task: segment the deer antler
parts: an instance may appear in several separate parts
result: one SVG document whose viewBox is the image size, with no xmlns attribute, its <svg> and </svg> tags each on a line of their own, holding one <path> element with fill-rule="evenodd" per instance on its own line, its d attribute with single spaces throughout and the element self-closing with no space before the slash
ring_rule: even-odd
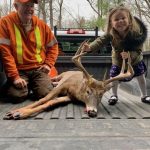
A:
<svg viewBox="0 0 150 150">
<path fill-rule="evenodd" d="M 127 65 L 128 63 L 128 68 L 126 73 L 124 73 L 125 67 L 125 59 L 123 59 L 121 72 L 120 73 L 118 76 L 111 78 L 105 81 L 105 85 L 110 83 L 114 81 L 126 78 L 131 77 L 134 75 L 134 71 L 131 65 L 131 59 L 129 51 L 128 54 L 128 60 Z"/>
<path fill-rule="evenodd" d="M 75 55 L 72 59 L 72 60 L 75 64 L 84 74 L 86 78 L 90 81 L 91 77 L 91 76 L 86 70 L 81 63 L 81 56 L 86 55 L 84 54 L 88 53 L 83 51 L 84 44 L 89 42 L 89 40 L 86 40 L 82 42 Z"/>
</svg>

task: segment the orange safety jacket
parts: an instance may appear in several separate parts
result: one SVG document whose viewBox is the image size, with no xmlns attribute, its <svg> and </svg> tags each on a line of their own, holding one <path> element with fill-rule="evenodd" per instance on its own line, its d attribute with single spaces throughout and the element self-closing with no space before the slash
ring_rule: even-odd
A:
<svg viewBox="0 0 150 150">
<path fill-rule="evenodd" d="M 52 67 L 50 73 L 49 74 L 50 78 L 52 78 L 58 75 L 58 72 L 56 68 L 54 67 L 56 66 Z"/>
<path fill-rule="evenodd" d="M 6 74 L 6 76 L 12 80 L 19 78 L 19 70 L 28 70 L 38 68 L 42 65 L 47 64 L 51 69 L 54 65 L 56 61 L 58 54 L 58 43 L 51 30 L 43 21 L 39 19 L 35 16 L 32 17 L 32 27 L 30 31 L 26 33 L 25 32 L 23 27 L 18 16 L 17 12 L 12 12 L 12 13 L 0 19 L 0 52 L 2 56 L 4 66 Z"/>
</svg>

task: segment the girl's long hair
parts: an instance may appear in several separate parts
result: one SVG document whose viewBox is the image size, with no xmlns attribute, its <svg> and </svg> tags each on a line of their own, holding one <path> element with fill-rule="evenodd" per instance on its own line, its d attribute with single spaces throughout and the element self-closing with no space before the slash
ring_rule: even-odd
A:
<svg viewBox="0 0 150 150">
<path fill-rule="evenodd" d="M 129 9 L 124 6 L 121 5 L 121 6 L 116 7 L 110 10 L 108 14 L 107 25 L 106 29 L 106 33 L 111 35 L 113 39 L 113 41 L 111 41 L 116 43 L 116 42 L 120 39 L 118 34 L 116 30 L 114 30 L 111 24 L 111 19 L 114 14 L 119 11 L 123 11 L 126 12 L 129 20 L 129 27 L 127 31 L 128 32 L 129 30 L 131 34 L 140 34 L 140 28 L 136 21 L 135 20 Z"/>
</svg>

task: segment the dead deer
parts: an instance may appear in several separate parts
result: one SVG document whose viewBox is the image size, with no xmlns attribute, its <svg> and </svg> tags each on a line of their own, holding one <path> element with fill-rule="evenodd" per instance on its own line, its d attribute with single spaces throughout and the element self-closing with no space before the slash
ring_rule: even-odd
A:
<svg viewBox="0 0 150 150">
<path fill-rule="evenodd" d="M 129 53 L 128 60 L 128 68 L 126 73 L 124 73 L 125 63 L 125 59 L 123 59 L 122 65 L 122 69 L 119 75 L 115 77 L 108 79 L 104 79 L 103 81 L 99 81 L 93 78 L 86 70 L 81 63 L 81 57 L 87 53 L 83 51 L 83 46 L 86 41 L 84 41 L 80 46 L 77 51 L 75 55 L 76 56 L 73 56 L 72 60 L 75 64 L 80 70 L 81 71 L 67 71 L 62 73 L 53 79 L 53 80 L 57 82 L 57 86 L 53 88 L 53 90 L 49 92 L 49 94 L 42 98 L 38 101 L 34 102 L 34 103 L 19 109 L 13 110 L 7 113 L 4 117 L 4 119 L 21 119 L 26 118 L 32 115 L 42 112 L 48 108 L 60 103 L 72 101 L 72 99 L 75 99 L 81 101 L 85 103 L 86 109 L 87 112 L 90 117 L 95 117 L 97 114 L 97 109 L 98 105 L 100 102 L 104 93 L 110 89 L 111 87 L 110 83 L 116 80 L 119 80 L 124 78 L 133 76 L 134 74 L 133 67 L 132 69 L 130 55 Z M 60 95 L 64 95 L 65 96 L 60 96 Z"/>
</svg>

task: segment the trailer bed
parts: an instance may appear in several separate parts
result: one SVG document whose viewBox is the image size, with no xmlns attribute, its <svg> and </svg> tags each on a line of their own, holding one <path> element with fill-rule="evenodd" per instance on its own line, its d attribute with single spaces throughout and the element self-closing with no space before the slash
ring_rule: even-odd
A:
<svg viewBox="0 0 150 150">
<path fill-rule="evenodd" d="M 84 111 L 84 105 L 80 103 L 72 103 L 66 104 L 52 108 L 44 112 L 26 119 L 22 120 L 2 120 L 5 113 L 13 109 L 19 108 L 27 105 L 34 102 L 29 99 L 22 103 L 18 104 L 4 103 L 0 100 L 0 150 L 150 150 L 150 105 L 142 103 L 140 99 L 140 92 L 135 81 L 134 80 L 131 82 L 126 84 L 124 83 L 120 89 L 118 93 L 119 98 L 119 102 L 114 106 L 109 106 L 107 101 L 111 95 L 111 91 L 105 93 L 99 106 L 98 110 L 98 114 L 96 118 L 89 118 L 87 114 Z M 82 62 L 88 72 L 98 79 L 102 79 L 105 72 L 110 69 L 111 63 L 111 57 L 107 56 L 103 57 L 99 56 L 88 56 L 82 58 Z M 75 67 L 71 60 L 71 56 L 63 56 L 58 58 L 57 62 L 56 67 L 59 73 L 71 69 Z M 144 60 L 146 65 L 148 69 L 146 73 L 147 84 L 148 94 L 150 94 L 150 54 L 148 51 L 144 56 Z M 0 75 L 0 85 L 2 85 L 4 80 L 3 71 Z"/>
<path fill-rule="evenodd" d="M 99 106 L 98 110 L 98 114 L 96 118 L 89 118 L 87 114 L 84 111 L 84 105 L 80 103 L 71 103 L 55 107 L 37 115 L 23 120 L 3 120 L 3 117 L 8 110 L 19 108 L 28 104 L 32 103 L 34 101 L 28 100 L 20 104 L 0 103 L 0 150 L 66 150 L 78 150 L 76 149 L 85 150 L 146 150 L 150 149 L 150 105 L 145 104 L 140 101 L 140 97 L 130 94 L 120 89 L 119 90 L 119 102 L 114 106 L 108 105 L 107 101 L 111 94 L 110 92 L 105 93 L 102 99 L 102 102 Z"/>
<path fill-rule="evenodd" d="M 35 116 L 33 116 L 26 120 L 43 120 L 62 119 L 88 119 L 92 120 L 107 119 L 150 119 L 150 105 L 141 102 L 140 97 L 138 96 L 132 95 L 120 89 L 119 92 L 119 100 L 117 104 L 113 106 L 109 105 L 108 104 L 108 100 L 111 95 L 111 93 L 109 92 L 105 93 L 100 104 L 99 105 L 98 110 L 98 114 L 96 118 L 90 118 L 85 112 L 85 105 L 79 102 L 60 105 L 57 106 L 49 109 Z M 5 113 L 13 109 L 19 108 L 25 106 L 34 102 L 34 101 L 28 99 L 24 102 L 19 104 L 15 104 L 0 102 L 0 120 L 2 120 Z"/>
</svg>

